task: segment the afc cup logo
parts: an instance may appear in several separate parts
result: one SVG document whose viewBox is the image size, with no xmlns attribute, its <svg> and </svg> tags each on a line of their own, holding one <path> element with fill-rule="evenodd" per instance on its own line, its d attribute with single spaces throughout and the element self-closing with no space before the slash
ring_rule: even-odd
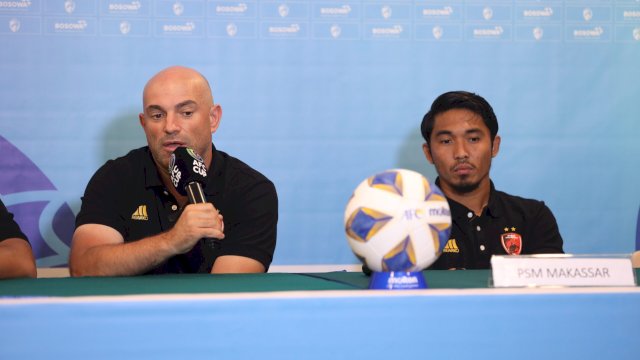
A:
<svg viewBox="0 0 640 360">
<path fill-rule="evenodd" d="M 432 30 L 433 37 L 437 40 L 439 40 L 443 35 L 443 28 L 440 26 L 434 26 Z"/>
<path fill-rule="evenodd" d="M 389 6 L 386 5 L 381 8 L 381 14 L 384 19 L 386 19 L 390 18 L 392 14 L 392 10 L 390 6 Z"/>
<path fill-rule="evenodd" d="M 640 26 L 639 28 L 635 28 L 633 31 L 633 37 L 636 41 L 640 41 Z"/>
<path fill-rule="evenodd" d="M 127 21 L 122 21 L 119 26 L 119 27 L 121 34 L 125 35 L 129 33 L 131 29 L 131 24 Z"/>
<path fill-rule="evenodd" d="M 278 12 L 281 17 L 283 17 L 283 18 L 288 16 L 290 10 L 288 6 L 286 4 L 282 4 L 278 6 Z"/>
<path fill-rule="evenodd" d="M 341 34 L 341 27 L 336 24 L 335 24 L 331 26 L 330 31 L 332 37 L 334 38 L 338 38 Z"/>
<path fill-rule="evenodd" d="M 226 27 L 226 31 L 229 37 L 234 37 L 237 33 L 238 30 L 236 25 L 233 23 L 229 23 Z"/>
<path fill-rule="evenodd" d="M 182 3 L 180 2 L 175 2 L 172 7 L 173 13 L 177 16 L 178 16 L 182 15 L 184 11 L 184 7 Z"/>
<path fill-rule="evenodd" d="M 585 21 L 590 21 L 592 19 L 593 15 L 593 13 L 591 9 L 589 8 L 585 8 L 583 11 L 583 17 Z"/>
<path fill-rule="evenodd" d="M 540 27 L 535 27 L 532 31 L 533 36 L 535 39 L 536 40 L 540 40 L 543 36 L 543 29 Z"/>
<path fill-rule="evenodd" d="M 21 24 L 20 21 L 14 18 L 12 18 L 9 22 L 9 29 L 13 32 L 15 33 L 19 31 L 20 29 Z"/>
<path fill-rule="evenodd" d="M 493 16 L 493 10 L 489 7 L 485 7 L 483 10 L 482 15 L 483 13 L 483 18 L 486 20 L 490 20 Z"/>
<path fill-rule="evenodd" d="M 64 3 L 64 7 L 66 13 L 71 14 L 74 12 L 76 6 L 75 1 L 71 0 L 66 0 Z"/>
</svg>

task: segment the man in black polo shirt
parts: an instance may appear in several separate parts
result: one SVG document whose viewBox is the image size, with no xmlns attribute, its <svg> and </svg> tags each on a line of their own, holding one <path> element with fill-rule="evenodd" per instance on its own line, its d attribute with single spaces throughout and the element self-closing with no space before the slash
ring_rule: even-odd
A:
<svg viewBox="0 0 640 360">
<path fill-rule="evenodd" d="M 36 277 L 36 267 L 31 247 L 25 235 L 13 219 L 13 215 L 9 212 L 0 200 L 0 279 L 24 277 Z"/>
<path fill-rule="evenodd" d="M 442 254 L 429 269 L 489 269 L 491 254 L 524 254 L 563 253 L 563 242 L 555 219 L 551 211 L 543 202 L 510 195 L 495 189 L 489 175 L 492 158 L 498 154 L 500 143 L 497 120 L 492 108 L 484 98 L 470 92 L 456 91 L 440 95 L 433 103 L 428 113 L 424 116 L 421 126 L 421 132 L 426 142 L 422 148 L 428 161 L 434 165 L 439 176 L 435 183 L 442 189 L 450 204 L 452 220 L 452 232 Z"/>
<path fill-rule="evenodd" d="M 226 273 L 265 272 L 270 265 L 275 247 L 278 212 L 276 191 L 273 183 L 264 176 L 241 161 L 215 148 L 211 141 L 211 135 L 217 130 L 222 114 L 221 106 L 214 103 L 210 87 L 206 79 L 194 70 L 182 67 L 170 67 L 156 74 L 146 85 L 143 94 L 143 112 L 138 117 L 147 138 L 148 146 L 134 150 L 125 156 L 108 162 L 99 169 L 90 181 L 85 192 L 73 237 L 69 264 L 72 276 L 118 276 L 144 274 L 183 273 Z M 179 194 L 171 183 L 168 167 L 171 154 L 179 146 L 190 147 L 203 158 L 207 169 L 207 182 L 204 188 L 207 204 L 188 204 L 187 198 Z M 214 245 L 214 238 L 220 244 Z"/>
</svg>

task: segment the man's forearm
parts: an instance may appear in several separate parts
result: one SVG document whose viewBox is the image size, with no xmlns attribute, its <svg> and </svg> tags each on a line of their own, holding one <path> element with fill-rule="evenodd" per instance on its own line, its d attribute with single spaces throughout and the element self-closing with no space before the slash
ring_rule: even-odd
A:
<svg viewBox="0 0 640 360">
<path fill-rule="evenodd" d="M 98 245 L 90 248 L 81 254 L 73 257 L 70 263 L 71 276 L 126 276 L 143 274 L 157 266 L 175 254 L 174 250 L 166 244 L 170 243 L 166 239 L 169 233 L 162 233 L 157 235 L 126 243 Z"/>
</svg>

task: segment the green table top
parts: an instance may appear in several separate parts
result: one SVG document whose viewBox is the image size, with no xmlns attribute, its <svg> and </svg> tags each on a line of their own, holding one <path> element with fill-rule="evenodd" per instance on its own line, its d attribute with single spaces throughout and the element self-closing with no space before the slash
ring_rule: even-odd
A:
<svg viewBox="0 0 640 360">
<path fill-rule="evenodd" d="M 0 297 L 79 296 L 114 295 L 197 293 L 265 292 L 282 291 L 352 290 L 367 289 L 370 278 L 359 272 L 331 272 L 329 273 L 299 273 L 233 274 L 190 274 L 128 277 L 45 278 L 0 280 Z M 485 270 L 467 270 L 465 271 L 425 271 L 424 276 L 430 288 L 487 288 L 491 271 Z"/>
<path fill-rule="evenodd" d="M 52 296 L 61 297 L 113 295 L 164 294 L 233 293 L 244 292 L 307 291 L 330 290 L 350 290 L 367 289 L 370 278 L 359 272 L 331 272 L 327 273 L 277 273 L 255 274 L 191 274 L 125 277 L 46 278 L 34 279 L 20 279 L 0 280 L 0 298 L 23 297 L 45 297 Z M 460 271 L 436 270 L 423 273 L 430 289 L 455 289 L 488 288 L 491 274 L 489 270 L 468 270 Z M 635 269 L 637 279 L 640 274 L 640 269 Z"/>
</svg>

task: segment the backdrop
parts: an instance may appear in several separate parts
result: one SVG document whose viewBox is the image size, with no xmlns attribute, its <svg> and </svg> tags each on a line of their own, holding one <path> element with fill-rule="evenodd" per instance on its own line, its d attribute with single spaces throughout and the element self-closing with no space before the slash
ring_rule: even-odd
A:
<svg viewBox="0 0 640 360">
<path fill-rule="evenodd" d="M 493 163 L 492 176 L 497 188 L 526 197 L 543 199 L 555 213 L 569 253 L 616 253 L 633 251 L 640 200 L 640 142 L 637 138 L 640 131 L 640 0 L 562 1 L 211 1 L 1 0 L 0 7 L 0 196 L 33 242 L 39 266 L 64 266 L 80 198 L 91 175 L 106 161 L 146 143 L 137 119 L 144 83 L 158 70 L 176 63 L 196 68 L 210 80 L 216 100 L 223 108 L 222 124 L 212 138 L 217 147 L 247 162 L 274 181 L 280 198 L 280 219 L 274 264 L 348 264 L 357 262 L 346 243 L 342 224 L 344 207 L 355 185 L 374 173 L 391 168 L 409 168 L 435 180 L 435 172 L 422 156 L 419 123 L 435 97 L 443 92 L 462 89 L 479 93 L 495 107 L 503 140 L 500 153 Z"/>
</svg>

